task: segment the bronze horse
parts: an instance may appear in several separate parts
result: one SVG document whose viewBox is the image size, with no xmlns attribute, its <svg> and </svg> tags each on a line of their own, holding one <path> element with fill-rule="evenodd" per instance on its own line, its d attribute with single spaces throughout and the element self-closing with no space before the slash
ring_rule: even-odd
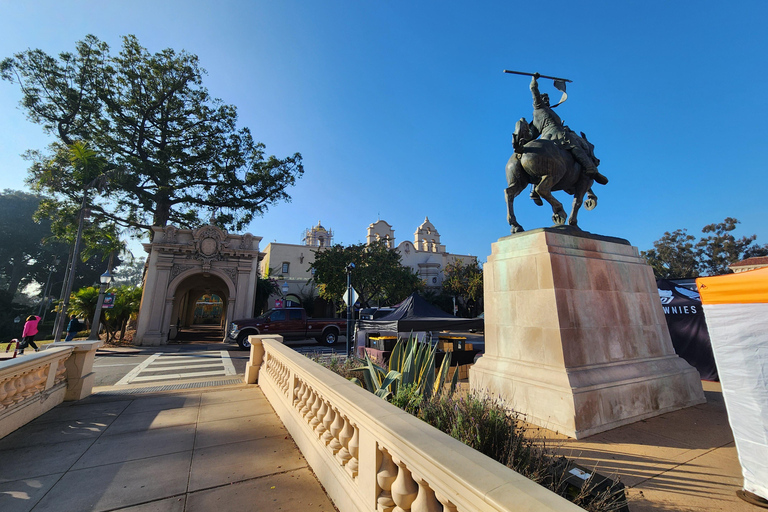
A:
<svg viewBox="0 0 768 512">
<path fill-rule="evenodd" d="M 523 143 L 510 158 L 506 166 L 507 187 L 506 192 L 508 221 L 511 227 L 511 233 L 523 232 L 522 226 L 517 222 L 513 207 L 514 200 L 528 184 L 534 185 L 534 192 L 552 206 L 554 225 L 561 225 L 567 221 L 570 226 L 577 227 L 577 215 L 587 193 L 588 198 L 586 206 L 590 210 L 596 206 L 597 198 L 592 192 L 591 187 L 594 181 L 583 173 L 580 166 L 574 159 L 569 151 L 553 140 L 539 139 L 524 143 L 524 136 L 521 141 Z M 551 191 L 562 190 L 574 197 L 570 218 L 565 213 L 562 203 L 552 196 Z M 582 132 L 582 137 L 590 148 L 590 156 L 594 158 L 593 146 Z M 536 196 L 532 194 L 534 201 L 541 204 Z"/>
</svg>

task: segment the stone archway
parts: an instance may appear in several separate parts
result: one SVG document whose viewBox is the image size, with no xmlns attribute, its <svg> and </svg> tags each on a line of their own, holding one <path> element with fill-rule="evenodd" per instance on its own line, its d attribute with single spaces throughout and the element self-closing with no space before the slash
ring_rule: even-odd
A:
<svg viewBox="0 0 768 512">
<path fill-rule="evenodd" d="M 170 317 L 171 325 L 182 329 L 191 327 L 194 323 L 195 304 L 199 298 L 205 295 L 214 294 L 221 298 L 223 302 L 223 308 L 220 325 L 222 338 L 224 337 L 229 303 L 228 299 L 234 295 L 235 290 L 233 285 L 227 276 L 216 275 L 216 273 L 201 273 L 193 271 L 189 271 L 173 280 L 168 290 L 168 296 L 173 298 Z M 169 337 L 174 338 L 170 333 Z"/>
<path fill-rule="evenodd" d="M 173 226 L 153 227 L 154 234 L 152 243 L 143 245 L 149 255 L 136 336 L 133 342 L 138 345 L 159 345 L 166 344 L 177 323 L 187 324 L 194 301 L 206 291 L 215 293 L 223 300 L 222 329 L 222 338 L 226 337 L 226 331 L 231 321 L 236 318 L 251 317 L 253 313 L 256 280 L 258 276 L 259 244 L 260 238 L 250 234 L 240 235 L 231 235 L 213 225 L 208 225 L 195 230 L 182 230 Z"/>
</svg>

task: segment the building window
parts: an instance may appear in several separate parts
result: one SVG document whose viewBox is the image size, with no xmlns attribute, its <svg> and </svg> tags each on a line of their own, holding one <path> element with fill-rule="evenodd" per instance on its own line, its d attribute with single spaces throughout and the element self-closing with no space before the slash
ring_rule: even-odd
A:
<svg viewBox="0 0 768 512">
<path fill-rule="evenodd" d="M 287 262 L 283 262 L 282 265 L 282 274 L 287 275 L 289 272 L 289 263 Z"/>
</svg>

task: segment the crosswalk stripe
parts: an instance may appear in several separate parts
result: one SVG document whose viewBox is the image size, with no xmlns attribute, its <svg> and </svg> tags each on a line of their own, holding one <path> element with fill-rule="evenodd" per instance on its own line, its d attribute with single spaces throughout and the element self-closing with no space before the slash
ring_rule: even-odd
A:
<svg viewBox="0 0 768 512">
<path fill-rule="evenodd" d="M 152 364 L 152 368 L 173 368 L 178 366 L 183 365 L 191 367 L 206 366 L 215 365 L 222 366 L 224 363 L 220 360 L 216 361 L 208 360 L 204 360 L 202 361 L 183 361 L 175 362 L 159 361 Z"/>
<path fill-rule="evenodd" d="M 190 365 L 153 365 L 144 370 L 147 372 L 156 372 L 172 370 L 178 370 L 195 369 L 202 368 L 219 367 L 224 371 L 224 366 L 222 362 L 211 363 Z"/>
<path fill-rule="evenodd" d="M 123 377 L 116 385 L 125 385 L 135 382 L 143 382 L 213 376 L 223 376 L 236 375 L 236 371 L 228 352 L 223 350 L 214 352 L 203 352 L 195 354 L 175 354 L 157 353 L 153 354 Z"/>
<path fill-rule="evenodd" d="M 225 370 L 225 375 L 236 375 L 237 373 L 235 369 L 228 351 L 223 350 L 220 351 Z"/>
<path fill-rule="evenodd" d="M 132 382 L 144 382 L 156 380 L 160 380 L 177 379 L 197 377 L 222 375 L 222 371 L 207 371 L 205 372 L 182 373 L 180 374 L 170 374 L 150 376 L 141 376 L 134 378 Z"/>
<path fill-rule="evenodd" d="M 117 386 L 122 385 L 126 385 L 130 383 L 138 374 L 148 366 L 156 359 L 160 357 L 163 353 L 155 353 L 137 366 L 116 383 Z"/>
</svg>

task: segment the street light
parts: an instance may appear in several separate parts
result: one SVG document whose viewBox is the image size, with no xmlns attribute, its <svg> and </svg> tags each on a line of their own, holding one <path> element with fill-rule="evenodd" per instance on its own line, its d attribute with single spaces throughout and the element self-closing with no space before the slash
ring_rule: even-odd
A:
<svg viewBox="0 0 768 512">
<path fill-rule="evenodd" d="M 100 317 L 104 299 L 106 289 L 111 282 L 113 278 L 108 269 L 105 273 L 100 276 L 100 284 L 98 300 L 92 323 L 91 331 L 88 340 L 99 340 L 99 329 Z"/>
<path fill-rule="evenodd" d="M 354 263 L 350 262 L 346 267 L 347 279 L 347 314 L 346 337 L 346 353 L 348 358 L 350 355 L 350 344 L 352 332 L 352 297 L 351 274 L 355 267 Z"/>
</svg>

